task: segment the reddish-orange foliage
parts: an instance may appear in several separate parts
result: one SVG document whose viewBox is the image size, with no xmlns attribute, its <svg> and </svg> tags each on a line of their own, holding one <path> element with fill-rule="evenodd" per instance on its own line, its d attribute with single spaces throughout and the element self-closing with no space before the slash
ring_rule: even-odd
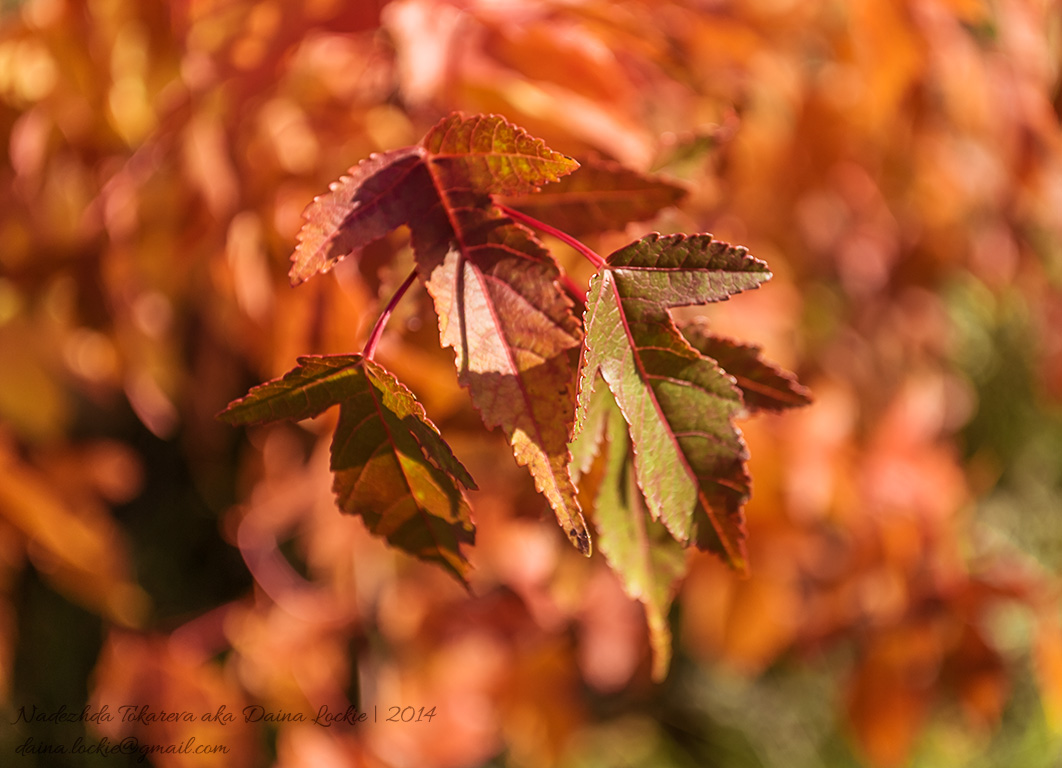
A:
<svg viewBox="0 0 1062 768">
<path fill-rule="evenodd" d="M 252 383 L 281 375 L 298 355 L 357 352 L 380 309 L 413 265 L 402 234 L 390 235 L 296 291 L 286 276 L 304 206 L 359 158 L 413 144 L 448 112 L 501 113 L 562 153 L 672 175 L 690 195 L 652 222 L 587 239 L 604 254 L 650 231 L 709 231 L 770 263 L 772 288 L 702 312 L 713 332 L 751 340 L 816 392 L 812 408 L 743 423 L 754 487 L 747 510 L 750 578 L 742 582 L 713 559 L 696 555 L 677 599 L 676 674 L 724 665 L 748 677 L 830 656 L 832 701 L 804 700 L 802 707 L 828 708 L 868 765 L 904 765 L 940 716 L 957 707 L 973 734 L 994 731 L 1031 655 L 1050 730 L 1062 727 L 1062 660 L 1054 558 L 985 523 L 986 501 L 1031 480 L 1013 469 L 1030 456 L 1049 489 L 1060 393 L 1058 326 L 1062 191 L 1055 6 L 1030 0 L 859 0 L 855 2 L 490 2 L 471 0 L 173 2 L 30 0 L 0 6 L 0 464 L 0 685 L 14 705 L 33 703 L 24 638 L 35 632 L 30 573 L 104 622 L 104 647 L 83 641 L 94 673 L 67 688 L 95 703 L 133 698 L 157 708 L 318 713 L 321 707 L 436 707 L 431 722 L 324 728 L 298 722 L 236 723 L 219 736 L 199 722 L 193 735 L 230 746 L 224 765 L 477 766 L 504 752 L 506 765 L 573 765 L 618 722 L 670 755 L 651 705 L 649 638 L 642 617 L 598 558 L 586 561 L 566 543 L 500 435 L 483 433 L 439 341 L 427 295 L 415 288 L 394 316 L 376 358 L 413 391 L 481 487 L 470 495 L 478 532 L 468 595 L 441 571 L 394 553 L 333 507 L 328 468 L 329 419 L 250 432 L 241 444 L 213 415 Z M 237 553 L 242 574 L 215 598 L 197 577 L 226 552 Z M 92 734 L 170 743 L 185 733 L 114 722 Z M 997 624 L 1011 610 L 1032 627 L 1009 645 Z M 175 510 L 154 534 L 128 510 Z M 582 286 L 591 270 L 557 246 L 556 256 Z M 169 476 L 187 476 L 176 498 L 149 496 Z M 1014 529 L 1048 525 L 1040 507 Z M 204 765 L 175 755 L 156 765 Z"/>
</svg>

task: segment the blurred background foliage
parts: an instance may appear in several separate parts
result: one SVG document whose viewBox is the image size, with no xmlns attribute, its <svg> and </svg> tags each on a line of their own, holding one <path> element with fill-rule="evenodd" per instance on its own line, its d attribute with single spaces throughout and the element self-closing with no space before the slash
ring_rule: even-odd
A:
<svg viewBox="0 0 1062 768">
<path fill-rule="evenodd" d="M 229 755 L 154 757 L 158 766 L 486 766 L 592 768 L 631 766 L 1059 766 L 1062 755 L 1062 214 L 1062 9 L 1046 0 L 177 0 L 4 0 L 0 5 L 0 687 L 5 702 L 0 747 L 6 765 L 121 765 L 119 757 L 11 755 L 21 743 L 135 735 L 146 743 L 223 742 Z M 752 578 L 738 581 L 717 562 L 696 554 L 673 611 L 677 659 L 664 685 L 650 685 L 645 619 L 597 556 L 586 562 L 565 541 L 527 478 L 470 409 L 422 292 L 406 297 L 377 356 L 414 390 L 477 480 L 473 594 L 465 594 L 443 573 L 395 554 L 335 510 L 329 488 L 326 421 L 239 432 L 214 421 L 214 414 L 249 385 L 288 370 L 297 354 L 355 351 L 410 261 L 399 235 L 294 291 L 286 267 L 304 205 L 367 154 L 414 143 L 445 113 L 499 112 L 566 154 L 603 156 L 687 182 L 692 195 L 650 226 L 661 231 L 705 231 L 747 246 L 776 272 L 769 286 L 703 313 L 717 329 L 757 343 L 811 386 L 817 402 L 804 411 L 745 423 L 755 492 L 748 509 Z M 19 707 L 99 706 L 109 701 L 173 710 L 435 707 L 431 723 L 371 723 L 343 730 L 298 723 L 67 724 L 15 722 Z M 604 253 L 649 230 L 647 225 L 590 240 Z M 588 269 L 556 242 L 556 257 L 582 281 Z"/>
</svg>

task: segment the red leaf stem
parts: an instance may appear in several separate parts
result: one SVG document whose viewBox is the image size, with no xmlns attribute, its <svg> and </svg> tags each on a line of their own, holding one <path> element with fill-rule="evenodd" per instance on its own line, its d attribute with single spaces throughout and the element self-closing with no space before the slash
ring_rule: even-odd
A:
<svg viewBox="0 0 1062 768">
<path fill-rule="evenodd" d="M 375 323 L 363 350 L 364 359 L 372 360 L 378 343 L 384 329 L 390 317 L 398 303 L 416 279 L 416 270 L 412 270 L 405 280 L 396 291 Z"/>
<path fill-rule="evenodd" d="M 558 238 L 576 250 L 594 265 L 595 269 L 600 269 L 605 265 L 605 261 L 595 252 L 580 241 L 563 231 L 555 228 L 528 215 L 504 205 L 497 205 L 498 209 L 507 216 L 526 225 Z"/>
</svg>

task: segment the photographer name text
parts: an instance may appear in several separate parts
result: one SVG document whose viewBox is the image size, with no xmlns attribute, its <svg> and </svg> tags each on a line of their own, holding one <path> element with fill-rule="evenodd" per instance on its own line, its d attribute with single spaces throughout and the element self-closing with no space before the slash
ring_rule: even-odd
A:
<svg viewBox="0 0 1062 768">
<path fill-rule="evenodd" d="M 157 709 L 145 704 L 126 704 L 115 707 L 105 704 L 98 707 L 87 705 L 79 709 L 68 709 L 64 704 L 54 709 L 44 709 L 35 705 L 18 707 L 13 723 L 91 723 L 98 724 L 113 723 L 150 725 L 161 723 L 210 723 L 226 725 L 239 721 L 245 723 L 309 723 L 325 728 L 340 724 L 353 725 L 369 722 L 430 722 L 436 715 L 435 708 L 406 706 L 372 707 L 371 712 L 351 705 L 344 709 L 333 709 L 324 704 L 314 713 L 279 709 L 271 710 L 259 705 L 251 705 L 232 711 L 224 703 L 215 710 L 197 713 L 192 711 Z"/>
</svg>

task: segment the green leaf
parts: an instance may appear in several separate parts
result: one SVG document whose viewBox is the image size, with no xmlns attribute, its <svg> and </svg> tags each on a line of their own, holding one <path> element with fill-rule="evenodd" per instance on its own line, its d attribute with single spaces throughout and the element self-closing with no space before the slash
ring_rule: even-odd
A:
<svg viewBox="0 0 1062 768">
<path fill-rule="evenodd" d="M 338 403 L 341 409 L 331 448 L 331 463 L 338 506 L 345 512 L 360 515 L 370 531 L 416 557 L 441 564 L 465 584 L 469 565 L 459 546 L 473 543 L 474 533 L 470 508 L 460 487 L 476 488 L 470 475 L 453 454 L 410 391 L 380 365 L 359 355 L 299 357 L 297 367 L 280 378 L 253 389 L 247 396 L 234 402 L 218 416 L 231 424 L 255 424 L 279 420 L 309 418 Z"/>
<path fill-rule="evenodd" d="M 598 547 L 619 579 L 626 594 L 644 604 L 653 656 L 652 675 L 655 681 L 663 680 L 670 665 L 672 640 L 668 617 L 676 582 L 686 573 L 686 556 L 683 546 L 672 537 L 663 525 L 650 519 L 630 469 L 630 446 L 627 424 L 603 382 L 598 379 L 592 398 L 597 404 L 591 409 L 602 414 L 608 443 L 606 466 L 595 505 L 594 519 L 598 537 Z"/>
<path fill-rule="evenodd" d="M 776 411 L 809 405 L 812 401 L 810 391 L 799 383 L 794 375 L 763 359 L 759 346 L 742 344 L 731 339 L 712 334 L 700 318 L 680 327 L 681 332 L 692 347 L 702 354 L 711 358 L 733 378 L 742 395 L 745 404 L 750 413 L 763 410 Z"/>
<path fill-rule="evenodd" d="M 587 406 L 582 413 L 582 418 L 578 428 L 574 433 L 569 447 L 572 458 L 571 467 L 572 474 L 577 483 L 591 471 L 605 437 L 605 433 L 609 417 L 615 408 L 613 399 L 600 391 L 605 389 L 599 378 L 594 382 L 595 386 Z"/>
<path fill-rule="evenodd" d="M 354 386 L 351 382 L 361 376 L 359 355 L 299 356 L 296 367 L 279 378 L 252 388 L 247 395 L 232 402 L 218 414 L 218 418 L 232 425 L 262 424 L 286 419 L 296 421 L 314 417 L 346 399 Z"/>
<path fill-rule="evenodd" d="M 289 276 L 292 284 L 296 285 L 318 273 L 331 269 L 337 262 L 421 214 L 432 202 L 432 191 L 425 174 L 422 159 L 424 153 L 421 147 L 409 147 L 371 156 L 349 170 L 348 174 L 331 184 L 328 192 L 314 198 L 303 214 L 305 222 L 297 235 L 298 243 L 293 254 Z"/>
<path fill-rule="evenodd" d="M 497 115 L 479 115 L 467 118 L 457 112 L 444 119 L 429 131 L 421 143 L 430 156 L 439 189 L 448 191 L 466 187 L 482 193 L 509 195 L 536 191 L 542 185 L 556 180 L 580 167 L 573 159 L 549 149 L 543 140 L 536 138 Z"/>
<path fill-rule="evenodd" d="M 585 331 L 575 432 L 578 436 L 589 409 L 592 383 L 599 374 L 604 378 L 629 426 L 634 445 L 636 476 L 653 518 L 661 521 L 679 542 L 695 541 L 698 546 L 717 552 L 735 569 L 745 571 L 743 508 L 749 494 L 749 480 L 745 466 L 748 451 L 732 419 L 743 410 L 743 402 L 733 380 L 710 359 L 695 351 L 680 334 L 668 312 L 671 307 L 724 300 L 733 294 L 757 287 L 771 276 L 765 264 L 748 256 L 747 251 L 712 239 L 710 235 L 662 236 L 653 234 L 611 254 L 605 267 L 591 281 L 585 313 Z"/>
<path fill-rule="evenodd" d="M 365 375 L 358 393 L 341 405 L 339 422 L 332 443 L 331 467 L 335 473 L 334 488 L 339 506 L 344 512 L 361 515 L 370 531 L 387 539 L 389 543 L 419 558 L 440 563 L 465 583 L 469 565 L 459 546 L 475 541 L 470 508 L 458 484 L 474 488 L 471 478 L 452 453 L 411 393 L 394 376 L 373 361 L 365 360 L 361 363 Z"/>
<path fill-rule="evenodd" d="M 629 223 L 651 219 L 665 208 L 678 204 L 688 193 L 686 188 L 660 178 L 642 174 L 613 162 L 597 158 L 583 160 L 579 170 L 534 194 L 526 194 L 505 199 L 505 204 L 576 237 L 611 230 L 623 230 Z"/>
</svg>

